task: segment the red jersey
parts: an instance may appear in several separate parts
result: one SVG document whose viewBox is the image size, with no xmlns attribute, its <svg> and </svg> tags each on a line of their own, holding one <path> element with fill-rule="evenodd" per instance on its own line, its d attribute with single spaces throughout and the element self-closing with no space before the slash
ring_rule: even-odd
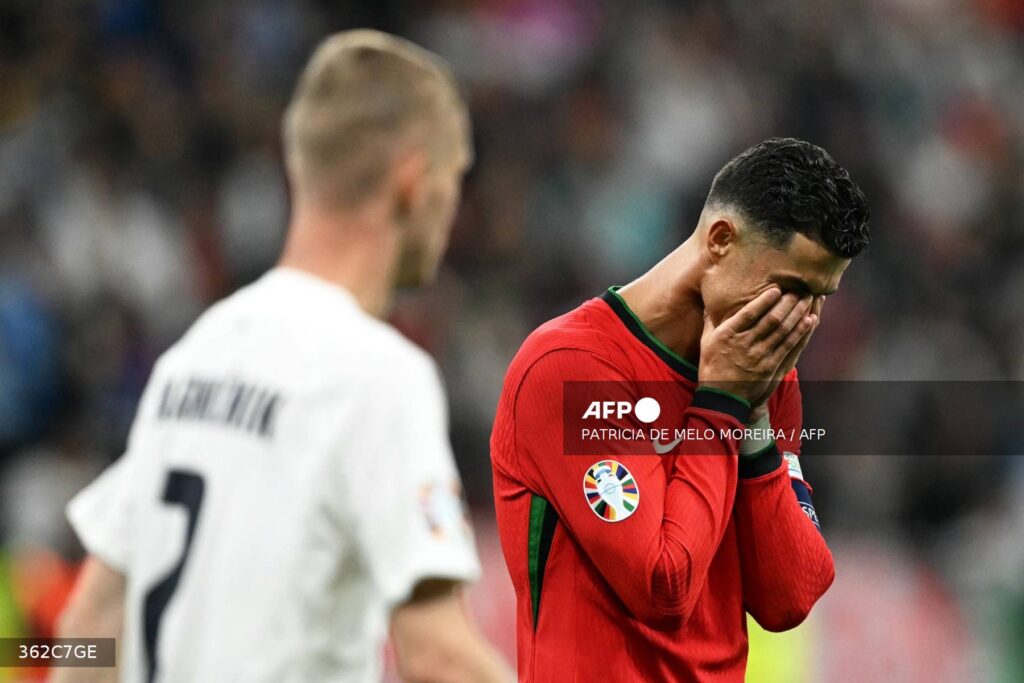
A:
<svg viewBox="0 0 1024 683">
<path fill-rule="evenodd" d="M 518 666 L 520 682 L 563 683 L 594 680 L 622 682 L 743 681 L 747 650 L 745 612 L 770 631 L 786 630 L 800 623 L 834 578 L 832 557 L 817 527 L 805 485 L 786 470 L 796 471 L 802 409 L 795 374 L 782 383 L 768 403 L 772 427 L 784 435 L 754 457 L 739 458 L 737 437 L 750 411 L 743 399 L 697 386 L 697 369 L 656 340 L 613 290 L 542 326 L 527 338 L 507 372 L 491 440 L 496 513 L 502 545 L 517 597 Z M 565 382 L 601 383 L 670 382 L 674 394 L 662 411 L 682 420 L 683 434 L 702 434 L 700 442 L 684 437 L 667 456 L 636 454 L 566 455 L 563 414 Z M 610 420 L 619 428 L 645 426 L 636 414 Z"/>
</svg>

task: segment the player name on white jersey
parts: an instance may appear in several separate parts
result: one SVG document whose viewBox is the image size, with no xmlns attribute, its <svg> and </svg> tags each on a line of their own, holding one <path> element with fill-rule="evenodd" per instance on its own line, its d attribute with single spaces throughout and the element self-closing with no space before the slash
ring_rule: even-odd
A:
<svg viewBox="0 0 1024 683">
<path fill-rule="evenodd" d="M 193 377 L 186 380 L 168 380 L 162 388 L 157 417 L 161 420 L 191 421 L 208 422 L 238 429 L 263 438 L 273 438 L 275 422 L 282 399 L 280 393 L 235 379 L 223 380 L 204 379 Z"/>
</svg>

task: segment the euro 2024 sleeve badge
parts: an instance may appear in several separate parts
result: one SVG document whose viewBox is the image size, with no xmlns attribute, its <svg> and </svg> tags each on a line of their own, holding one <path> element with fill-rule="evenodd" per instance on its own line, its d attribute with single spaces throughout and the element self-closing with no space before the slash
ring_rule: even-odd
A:
<svg viewBox="0 0 1024 683">
<path fill-rule="evenodd" d="M 607 522 L 619 522 L 631 516 L 638 508 L 640 495 L 636 480 L 626 467 L 614 460 L 602 460 L 591 466 L 584 475 L 583 486 L 585 495 L 589 506 L 598 517 Z"/>
</svg>

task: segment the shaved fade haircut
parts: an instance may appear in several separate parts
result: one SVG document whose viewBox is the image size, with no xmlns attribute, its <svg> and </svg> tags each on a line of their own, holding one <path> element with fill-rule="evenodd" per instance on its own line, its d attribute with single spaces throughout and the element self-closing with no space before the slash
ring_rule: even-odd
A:
<svg viewBox="0 0 1024 683">
<path fill-rule="evenodd" d="M 770 138 L 748 149 L 727 163 L 714 179 L 707 201 L 707 205 L 729 207 L 739 211 L 772 247 L 785 248 L 797 232 L 822 245 L 838 256 L 852 258 L 860 254 L 870 243 L 870 213 L 865 195 L 846 169 L 840 166 L 823 148 L 802 140 L 791 138 Z"/>
<path fill-rule="evenodd" d="M 303 71 L 284 118 L 283 139 L 286 164 L 298 190 L 335 205 L 355 206 L 372 194 L 384 178 L 396 154 L 406 146 L 420 146 L 435 164 L 451 156 L 459 144 L 469 146 L 469 118 L 451 71 L 442 59 L 402 38 L 371 30 L 354 30 L 334 34 L 322 42 Z"/>
</svg>

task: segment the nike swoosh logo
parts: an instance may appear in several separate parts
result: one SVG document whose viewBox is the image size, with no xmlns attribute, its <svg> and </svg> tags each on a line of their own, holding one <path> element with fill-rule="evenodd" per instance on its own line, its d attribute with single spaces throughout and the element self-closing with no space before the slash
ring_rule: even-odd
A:
<svg viewBox="0 0 1024 683">
<path fill-rule="evenodd" d="M 658 440 L 656 439 L 652 441 L 653 448 L 657 454 L 666 454 L 678 445 L 684 438 L 680 437 L 671 442 L 663 444 Z"/>
</svg>

